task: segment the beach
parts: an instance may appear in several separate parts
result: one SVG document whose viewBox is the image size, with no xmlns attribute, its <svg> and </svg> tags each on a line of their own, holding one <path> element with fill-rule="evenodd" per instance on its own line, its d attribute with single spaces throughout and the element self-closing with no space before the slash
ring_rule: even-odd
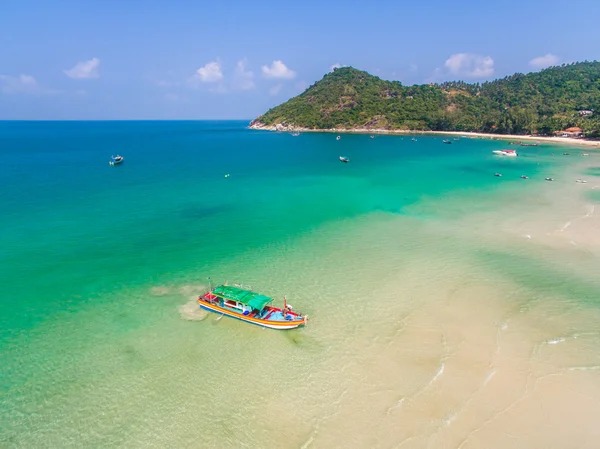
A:
<svg viewBox="0 0 600 449">
<path fill-rule="evenodd" d="M 289 125 L 268 125 L 256 124 L 248 126 L 250 129 L 259 130 L 278 131 L 301 132 L 322 132 L 344 134 L 370 134 L 375 135 L 379 134 L 388 135 L 431 135 L 465 136 L 468 138 L 478 138 L 498 140 L 521 141 L 527 142 L 550 143 L 565 145 L 581 145 L 592 148 L 600 148 L 600 141 L 576 138 L 549 136 L 518 135 L 516 134 L 501 134 L 470 132 L 446 131 L 395 130 L 363 128 L 353 128 L 313 129 Z"/>
<path fill-rule="evenodd" d="M 1 174 L 12 194 L 0 196 L 4 230 L 0 237 L 0 355 L 3 361 L 0 371 L 0 447 L 67 447 L 372 448 L 596 448 L 600 439 L 597 423 L 600 416 L 600 282 L 596 273 L 600 257 L 600 153 L 583 158 L 579 140 L 518 148 L 518 158 L 494 156 L 506 143 L 479 135 L 453 142 L 451 152 L 436 133 L 390 136 L 371 130 L 346 134 L 338 141 L 322 131 L 292 134 L 247 130 L 247 122 L 33 122 L 18 126 L 0 123 Z M 311 316 L 306 328 L 277 332 L 201 311 L 195 301 L 210 283 L 239 282 L 273 298 L 278 307 L 285 296 L 295 311 Z M 124 156 L 124 163 L 111 168 L 107 149 Z"/>
</svg>

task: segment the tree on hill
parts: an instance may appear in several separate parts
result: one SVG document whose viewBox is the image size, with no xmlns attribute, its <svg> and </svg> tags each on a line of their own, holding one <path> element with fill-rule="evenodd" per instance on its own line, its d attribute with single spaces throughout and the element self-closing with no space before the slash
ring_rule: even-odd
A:
<svg viewBox="0 0 600 449">
<path fill-rule="evenodd" d="M 396 81 L 385 81 L 364 71 L 349 67 L 336 68 L 301 94 L 271 109 L 254 121 L 265 125 L 288 124 L 312 129 L 347 128 L 369 128 L 456 131 L 471 131 L 524 134 L 549 134 L 573 126 L 581 127 L 588 137 L 597 137 L 600 132 L 600 117 L 596 114 L 580 116 L 578 110 L 600 111 L 600 62 L 586 62 L 567 64 L 527 74 L 519 73 L 490 82 L 469 84 L 462 81 L 406 86 Z"/>
</svg>

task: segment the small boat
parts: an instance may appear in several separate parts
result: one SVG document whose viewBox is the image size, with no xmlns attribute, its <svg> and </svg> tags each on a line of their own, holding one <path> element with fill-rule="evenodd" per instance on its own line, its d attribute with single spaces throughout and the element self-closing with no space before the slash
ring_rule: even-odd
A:
<svg viewBox="0 0 600 449">
<path fill-rule="evenodd" d="M 579 183 L 587 183 L 587 181 L 582 179 L 577 179 L 576 182 Z"/>
<path fill-rule="evenodd" d="M 291 135 L 295 137 L 299 136 L 301 134 L 298 132 L 292 132 Z"/>
<path fill-rule="evenodd" d="M 494 176 L 498 177 L 502 177 L 502 174 L 500 173 L 495 173 Z"/>
<path fill-rule="evenodd" d="M 571 153 L 565 152 L 564 151 L 563 155 L 568 155 Z"/>
<path fill-rule="evenodd" d="M 518 155 L 516 151 L 517 150 L 508 149 L 505 149 L 501 150 L 494 150 L 493 153 L 499 155 L 512 157 L 516 157 Z"/>
<path fill-rule="evenodd" d="M 349 158 L 348 158 L 341 156 L 339 158 L 341 162 L 346 163 L 350 162 L 349 161 Z"/>
<path fill-rule="evenodd" d="M 416 142 L 417 140 L 417 139 L 413 137 L 411 140 Z"/>
<path fill-rule="evenodd" d="M 519 178 L 524 179 L 529 179 L 529 177 L 525 175 L 521 175 L 521 177 Z"/>
<path fill-rule="evenodd" d="M 340 140 L 341 138 L 342 137 L 338 135 L 336 138 L 336 140 Z"/>
<path fill-rule="evenodd" d="M 111 160 L 109 161 L 109 165 L 114 166 L 122 163 L 124 159 L 123 156 L 118 155 L 116 156 L 111 156 Z"/>
<path fill-rule="evenodd" d="M 452 144 L 452 141 L 448 140 L 443 140 L 442 142 L 445 144 Z"/>
<path fill-rule="evenodd" d="M 374 139 L 374 136 L 372 135 L 371 134 L 370 139 Z"/>
<path fill-rule="evenodd" d="M 548 181 L 554 181 L 554 178 L 548 177 L 546 177 L 545 180 Z"/>
<path fill-rule="evenodd" d="M 453 138 L 454 141 L 460 141 L 460 139 L 458 138 Z"/>
<path fill-rule="evenodd" d="M 582 156 L 589 156 L 589 153 L 583 153 Z"/>
<path fill-rule="evenodd" d="M 264 327 L 275 329 L 291 329 L 306 325 L 308 316 L 294 312 L 284 296 L 284 308 L 279 308 L 267 305 L 274 300 L 269 297 L 241 287 L 225 285 L 220 285 L 198 298 L 199 306 L 203 309 L 219 314 Z"/>
<path fill-rule="evenodd" d="M 537 141 L 536 143 L 532 143 L 528 144 L 524 143 L 520 143 L 520 146 L 526 147 L 533 146 L 538 146 L 538 145 Z"/>
<path fill-rule="evenodd" d="M 512 141 L 514 142 L 509 142 L 510 145 L 519 145 L 523 142 L 517 141 Z"/>
</svg>

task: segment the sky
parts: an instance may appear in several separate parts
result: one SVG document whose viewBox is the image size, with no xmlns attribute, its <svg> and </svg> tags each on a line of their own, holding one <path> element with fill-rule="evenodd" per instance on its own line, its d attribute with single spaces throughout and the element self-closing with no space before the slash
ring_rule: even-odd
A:
<svg viewBox="0 0 600 449">
<path fill-rule="evenodd" d="M 351 66 L 406 85 L 461 79 L 470 82 L 497 79 L 516 72 L 524 73 L 563 63 L 600 59 L 600 0 L 511 0 L 497 1 L 453 0 L 369 0 L 307 0 L 303 1 L 247 0 L 0 0 L 0 120 L 252 119 L 301 92 L 336 66 Z"/>
</svg>

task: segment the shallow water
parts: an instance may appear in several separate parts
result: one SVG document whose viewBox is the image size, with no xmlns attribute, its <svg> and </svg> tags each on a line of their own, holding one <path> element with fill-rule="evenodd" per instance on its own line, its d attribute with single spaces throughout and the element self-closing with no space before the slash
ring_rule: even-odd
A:
<svg viewBox="0 0 600 449">
<path fill-rule="evenodd" d="M 596 275 L 600 252 L 595 194 L 600 156 L 579 157 L 577 148 L 563 158 L 556 146 L 525 147 L 517 159 L 502 159 L 491 154 L 506 143 L 466 138 L 448 148 L 439 137 L 347 136 L 338 142 L 331 134 L 290 134 L 249 131 L 240 122 L 60 123 L 0 123 L 1 176 L 12 187 L 0 195 L 4 231 L 0 236 L 0 323 L 1 381 L 0 443 L 9 447 L 71 447 L 94 446 L 155 447 L 489 447 L 597 447 L 600 437 L 595 425 L 600 417 L 600 333 L 598 329 L 600 285 Z M 310 315 L 307 328 L 286 332 L 270 331 L 200 311 L 192 300 L 206 288 L 209 276 L 212 282 L 240 281 L 280 301 L 285 294 L 296 310 Z M 126 157 L 122 167 L 108 167 L 109 156 L 118 152 Z M 339 164 L 339 155 L 350 157 L 350 164 Z M 585 176 L 587 184 L 573 182 Z"/>
</svg>

